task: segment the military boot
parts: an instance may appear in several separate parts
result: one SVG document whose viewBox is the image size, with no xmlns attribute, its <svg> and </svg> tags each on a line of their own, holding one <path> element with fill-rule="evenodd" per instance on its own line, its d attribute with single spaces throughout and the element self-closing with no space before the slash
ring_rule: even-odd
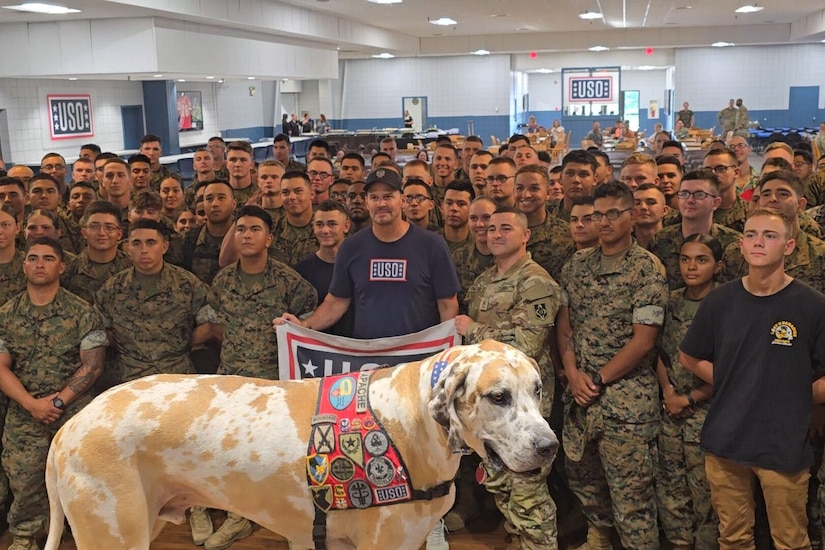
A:
<svg viewBox="0 0 825 550">
<path fill-rule="evenodd" d="M 205 550 L 224 550 L 228 548 L 237 540 L 250 536 L 252 533 L 252 524 L 246 519 L 232 512 L 228 512 L 226 521 L 221 526 L 213 535 L 208 538 L 204 544 Z"/>
<path fill-rule="evenodd" d="M 190 508 L 190 517 L 189 519 L 193 543 L 198 546 L 203 545 L 208 538 L 213 534 L 214 530 L 211 518 L 206 508 L 198 506 L 194 506 Z"/>
<path fill-rule="evenodd" d="M 9 546 L 8 550 L 39 550 L 35 540 L 33 537 L 24 537 L 14 536 L 12 544 Z"/>
<path fill-rule="evenodd" d="M 588 527 L 587 541 L 585 546 L 586 550 L 611 550 L 613 549 L 611 541 L 611 530 L 608 528 L 600 528 L 590 523 Z"/>
</svg>

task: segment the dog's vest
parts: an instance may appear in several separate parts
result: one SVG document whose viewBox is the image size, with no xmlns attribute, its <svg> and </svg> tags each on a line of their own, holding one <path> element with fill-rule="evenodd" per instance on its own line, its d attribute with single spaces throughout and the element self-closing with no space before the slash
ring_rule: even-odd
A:
<svg viewBox="0 0 825 550">
<path fill-rule="evenodd" d="M 312 426 L 306 461 L 308 482 L 315 508 L 313 535 L 316 550 L 324 550 L 326 541 L 326 514 L 332 510 L 362 509 L 413 500 L 430 500 L 448 495 L 453 479 L 426 490 L 415 490 L 401 455 L 369 405 L 369 386 L 372 370 L 357 373 L 321 378 L 316 413 L 311 422 Z"/>
</svg>

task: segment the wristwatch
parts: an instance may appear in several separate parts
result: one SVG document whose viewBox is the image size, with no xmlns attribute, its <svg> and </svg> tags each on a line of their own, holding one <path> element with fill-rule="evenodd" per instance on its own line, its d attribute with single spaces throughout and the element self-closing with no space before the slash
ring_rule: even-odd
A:
<svg viewBox="0 0 825 550">
<path fill-rule="evenodd" d="M 55 396 L 52 401 L 52 405 L 56 408 L 62 410 L 66 409 L 65 408 L 65 403 L 61 400 L 59 396 Z"/>
<path fill-rule="evenodd" d="M 598 387 L 600 392 L 604 391 L 606 385 L 603 381 L 601 376 L 598 372 L 592 376 L 592 382 Z"/>
</svg>

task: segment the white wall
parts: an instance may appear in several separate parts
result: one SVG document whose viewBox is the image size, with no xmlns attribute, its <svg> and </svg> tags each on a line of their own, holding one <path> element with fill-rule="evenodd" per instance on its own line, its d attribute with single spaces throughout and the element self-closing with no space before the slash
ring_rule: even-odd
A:
<svg viewBox="0 0 825 550">
<path fill-rule="evenodd" d="M 650 70 L 646 71 L 638 70 L 623 70 L 621 74 L 621 90 L 639 90 L 640 94 L 640 102 L 639 107 L 641 116 L 641 111 L 646 111 L 651 100 L 657 100 L 660 112 L 664 109 L 665 103 L 665 91 L 667 83 L 667 70 Z M 664 120 L 664 113 L 662 112 L 659 119 Z"/>
<path fill-rule="evenodd" d="M 232 129 L 263 126 L 269 124 L 265 118 L 263 104 L 264 98 L 268 96 L 263 90 L 262 82 L 258 80 L 248 80 L 239 82 L 235 81 L 217 84 L 216 94 L 217 98 L 218 120 L 221 128 L 228 128 Z M 255 87 L 255 96 L 250 96 L 249 87 Z"/>
<path fill-rule="evenodd" d="M 676 93 L 675 102 L 677 106 L 688 100 L 693 111 L 716 111 L 727 106 L 727 99 L 742 97 L 749 110 L 789 109 L 789 86 L 825 86 L 825 44 L 806 44 L 756 47 L 696 48 L 676 50 Z M 819 106 L 825 109 L 825 93 L 820 93 Z"/>
<path fill-rule="evenodd" d="M 561 117 L 562 79 L 562 75 L 560 72 L 548 73 L 550 74 L 534 73 L 528 74 L 528 87 L 530 94 L 530 111 L 558 111 Z"/>
<path fill-rule="evenodd" d="M 143 104 L 142 86 L 139 82 L 119 81 L 82 81 L 15 79 L 0 79 L 0 108 L 7 111 L 8 128 L 12 149 L 5 153 L 7 162 L 39 164 L 42 154 L 52 151 L 60 153 L 67 157 L 76 157 L 82 144 L 91 142 L 99 144 L 103 150 L 123 150 L 121 106 Z M 50 121 L 46 98 L 47 94 L 58 94 L 62 93 L 89 94 L 91 98 L 94 137 L 59 140 L 50 140 Z"/>
</svg>

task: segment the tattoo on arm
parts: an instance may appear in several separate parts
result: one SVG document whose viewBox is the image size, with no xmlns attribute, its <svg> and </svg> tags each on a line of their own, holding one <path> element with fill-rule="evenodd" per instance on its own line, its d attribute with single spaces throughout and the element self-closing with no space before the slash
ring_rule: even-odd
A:
<svg viewBox="0 0 825 550">
<path fill-rule="evenodd" d="M 78 396 L 83 394 L 88 391 L 99 376 L 103 369 L 106 351 L 106 347 L 98 347 L 87 350 L 81 350 L 80 354 L 82 365 L 73 375 L 68 382 L 67 387 L 73 391 Z"/>
</svg>

